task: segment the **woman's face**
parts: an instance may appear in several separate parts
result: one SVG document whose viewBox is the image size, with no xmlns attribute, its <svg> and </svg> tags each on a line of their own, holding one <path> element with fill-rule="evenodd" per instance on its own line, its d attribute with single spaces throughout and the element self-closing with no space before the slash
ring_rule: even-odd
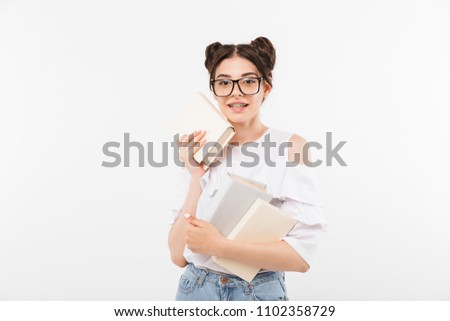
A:
<svg viewBox="0 0 450 321">
<path fill-rule="evenodd" d="M 254 119 L 258 119 L 260 107 L 264 98 L 269 94 L 271 89 L 270 85 L 263 80 L 260 81 L 260 89 L 258 93 L 254 95 L 244 95 L 239 89 L 237 83 L 235 83 L 231 95 L 226 97 L 220 97 L 213 95 L 218 102 L 221 111 L 230 122 L 236 124 L 238 123 L 250 125 Z M 220 79 L 229 79 L 236 80 L 245 77 L 260 77 L 262 76 L 252 62 L 244 58 L 238 56 L 234 56 L 223 60 L 216 69 L 215 75 L 215 80 Z"/>
</svg>

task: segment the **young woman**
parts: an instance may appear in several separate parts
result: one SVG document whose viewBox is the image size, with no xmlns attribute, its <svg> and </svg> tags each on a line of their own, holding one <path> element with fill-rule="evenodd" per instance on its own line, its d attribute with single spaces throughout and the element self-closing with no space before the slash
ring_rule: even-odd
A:
<svg viewBox="0 0 450 321">
<path fill-rule="evenodd" d="M 173 207 L 173 221 L 169 236 L 169 246 L 172 260 L 176 265 L 186 268 L 179 282 L 176 300 L 288 300 L 285 284 L 284 271 L 306 272 L 319 237 L 325 226 L 312 169 L 304 164 L 303 151 L 306 141 L 299 135 L 267 127 L 260 119 L 260 107 L 272 90 L 272 75 L 276 54 L 272 44 L 266 37 L 258 37 L 249 44 L 225 45 L 216 42 L 207 46 L 205 65 L 210 75 L 210 87 L 222 113 L 235 128 L 236 132 L 218 166 L 211 167 L 206 171 L 195 163 L 189 150 L 193 144 L 197 144 L 194 151 L 205 144 L 205 133 L 201 128 L 192 135 L 180 137 L 180 141 L 185 143 L 180 149 L 180 159 L 186 163 L 180 174 L 178 198 Z M 297 218 L 296 225 L 283 240 L 270 243 L 246 243 L 228 240 L 212 225 L 204 220 L 208 217 L 207 206 L 228 171 L 267 184 L 267 192 L 273 196 L 272 204 Z M 212 260 L 212 255 L 262 267 L 260 273 L 249 283 L 230 273 Z M 259 162 L 251 167 L 240 165 L 250 161 L 242 151 L 248 142 L 252 144 L 251 152 L 258 154 Z M 269 149 L 263 146 L 264 139 L 274 146 Z M 223 161 L 227 157 L 232 161 Z"/>
</svg>

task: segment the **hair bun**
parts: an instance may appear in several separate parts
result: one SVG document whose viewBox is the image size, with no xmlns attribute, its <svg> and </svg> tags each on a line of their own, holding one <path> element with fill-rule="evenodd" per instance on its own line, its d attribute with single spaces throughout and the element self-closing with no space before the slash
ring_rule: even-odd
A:
<svg viewBox="0 0 450 321">
<path fill-rule="evenodd" d="M 217 62 L 217 56 L 220 50 L 224 48 L 224 46 L 219 42 L 214 42 L 207 46 L 205 50 L 205 66 L 211 74 L 211 72 L 213 67 Z"/>
<path fill-rule="evenodd" d="M 268 69 L 273 70 L 274 66 L 275 66 L 276 56 L 276 51 L 273 45 L 270 40 L 265 37 L 260 36 L 253 40 L 250 44 L 258 53 L 263 63 Z"/>
<path fill-rule="evenodd" d="M 219 49 L 223 47 L 223 45 L 219 42 L 214 42 L 207 46 L 205 50 L 205 57 L 207 58 L 209 57 L 215 52 Z"/>
</svg>

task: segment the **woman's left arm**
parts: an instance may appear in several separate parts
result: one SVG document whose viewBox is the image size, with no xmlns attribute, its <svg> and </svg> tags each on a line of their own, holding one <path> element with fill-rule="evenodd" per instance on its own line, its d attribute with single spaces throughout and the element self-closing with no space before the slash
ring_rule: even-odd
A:
<svg viewBox="0 0 450 321">
<path fill-rule="evenodd" d="M 279 241 L 268 243 L 248 243 L 226 240 L 219 249 L 217 256 L 227 258 L 263 268 L 263 269 L 281 271 L 289 271 L 306 272 L 309 270 L 309 266 L 297 252 L 288 244 L 284 241 Z"/>
<path fill-rule="evenodd" d="M 284 241 L 279 241 L 267 243 L 252 243 L 229 240 L 222 236 L 218 230 L 211 224 L 191 216 L 187 218 L 189 225 L 186 234 L 186 244 L 192 252 L 225 258 L 260 267 L 268 270 L 305 272 L 309 269 L 309 265 L 303 259 L 291 246 Z"/>
</svg>

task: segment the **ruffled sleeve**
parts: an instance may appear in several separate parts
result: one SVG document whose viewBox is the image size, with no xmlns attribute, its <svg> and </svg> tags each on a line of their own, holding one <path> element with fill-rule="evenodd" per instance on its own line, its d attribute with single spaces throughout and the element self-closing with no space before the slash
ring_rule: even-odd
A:
<svg viewBox="0 0 450 321">
<path fill-rule="evenodd" d="M 178 217 L 182 208 L 188 191 L 190 175 L 187 169 L 179 167 L 177 171 L 175 180 L 174 185 L 174 194 L 172 200 L 171 209 L 170 220 L 169 224 L 172 225 Z"/>
<path fill-rule="evenodd" d="M 205 191 L 208 195 L 212 197 L 219 188 L 221 183 L 221 177 L 219 174 L 226 168 L 222 167 L 210 167 L 201 178 L 200 180 L 200 184 L 203 191 Z"/>
<path fill-rule="evenodd" d="M 283 240 L 285 241 L 310 265 L 317 247 L 320 235 L 326 230 L 326 221 L 322 211 L 323 205 L 319 197 L 316 175 L 316 169 L 302 164 L 292 167 L 278 167 L 276 170 L 282 169 L 282 173 L 278 172 L 277 176 L 269 186 L 269 190 L 274 198 L 275 204 L 278 200 L 280 209 L 292 215 L 298 221 L 293 228 Z"/>
</svg>

